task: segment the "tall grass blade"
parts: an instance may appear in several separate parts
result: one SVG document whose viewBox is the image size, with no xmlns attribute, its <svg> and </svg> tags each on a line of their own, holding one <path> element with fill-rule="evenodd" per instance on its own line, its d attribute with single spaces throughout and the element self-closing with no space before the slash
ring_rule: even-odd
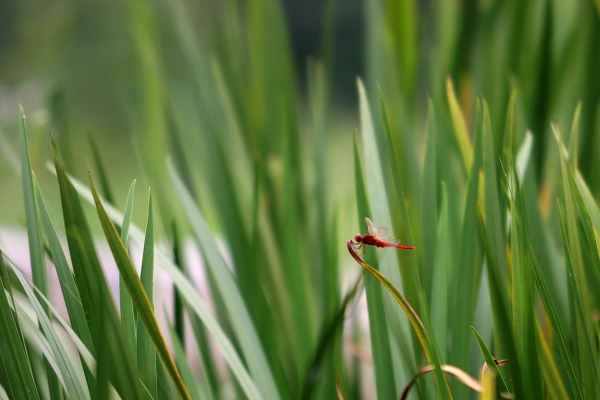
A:
<svg viewBox="0 0 600 400">
<path fill-rule="evenodd" d="M 229 366 L 241 385 L 246 395 L 251 399 L 258 399 L 262 398 L 256 386 L 248 374 L 245 367 L 236 351 L 204 301 L 192 286 L 188 278 L 183 275 L 177 266 L 173 264 L 172 259 L 155 248 L 155 258 L 157 262 L 169 276 L 173 281 L 184 297 L 189 307 L 202 321 L 215 340 Z M 94 198 L 89 188 L 86 187 L 81 183 L 71 177 L 73 183 L 77 190 L 86 201 L 92 203 L 94 202 Z M 144 240 L 144 236 L 142 230 L 138 227 L 132 224 L 130 231 L 130 236 L 137 244 L 142 245 Z M 109 205 L 106 205 L 106 209 L 113 221 L 123 221 L 123 215 Z"/>
<path fill-rule="evenodd" d="M 215 241 L 206 224 L 202 215 L 181 181 L 171 167 L 169 172 L 178 194 L 190 221 L 194 232 L 217 284 L 218 289 L 222 296 L 234 329 L 249 367 L 250 372 L 257 385 L 266 397 L 275 399 L 279 397 L 276 385 L 266 358 L 252 322 L 232 275 L 219 252 Z"/>
<path fill-rule="evenodd" d="M 133 352 L 134 356 L 137 360 L 136 323 L 132 299 L 122 276 L 119 274 L 119 292 L 120 310 L 121 324 L 128 341 Z M 129 230 L 133 208 L 133 204 L 136 180 L 134 180 L 129 189 L 123 218 L 120 229 L 120 237 L 126 248 L 128 248 L 128 240 Z"/>
<path fill-rule="evenodd" d="M 137 362 L 140 379 L 153 398 L 157 398 L 157 387 L 156 352 L 151 337 L 146 330 L 141 319 L 140 313 L 138 313 L 137 332 Z M 152 198 L 151 192 L 149 192 L 148 201 L 148 214 L 141 269 L 140 280 L 144 290 L 148 298 L 151 309 L 153 311 L 154 284 L 154 228 Z"/>
<path fill-rule="evenodd" d="M 34 399 L 40 399 L 38 389 L 35 383 L 30 361 L 20 330 L 17 324 L 17 320 L 11 309 L 10 303 L 13 302 L 7 296 L 12 292 L 4 287 L 9 288 L 7 269 L 4 259 L 4 249 L 0 253 L 0 263 L 2 283 L 0 298 L 0 337 L 2 337 L 3 344 L 0 348 L 1 361 L 4 373 L 5 380 L 1 382 L 10 398 Z"/>
<path fill-rule="evenodd" d="M 106 212 L 90 177 L 90 185 L 94 198 L 101 223 L 106 237 L 120 272 L 124 279 L 132 298 L 134 306 L 152 341 L 180 397 L 184 399 L 189 398 L 189 394 L 169 352 L 153 311 L 151 302 L 140 281 L 122 242 Z M 147 347 L 143 349 L 147 352 Z"/>
<path fill-rule="evenodd" d="M 34 311 L 46 339 L 52 352 L 52 356 L 59 370 L 51 370 L 56 375 L 63 385 L 68 397 L 80 399 L 91 399 L 88 390 L 82 386 L 76 374 L 65 348 L 59 338 L 48 316 L 49 310 L 46 304 L 42 305 L 38 300 L 36 294 L 20 269 L 16 268 L 11 260 L 8 260 L 12 270 L 19 281 Z"/>
<path fill-rule="evenodd" d="M 63 164 L 54 141 L 52 139 L 52 148 L 60 190 L 63 215 L 71 259 L 76 282 L 96 352 L 93 354 L 97 361 L 97 386 L 96 391 L 98 399 L 107 396 L 109 387 L 108 380 L 112 382 L 121 396 L 126 397 L 132 396 L 143 397 L 131 351 L 122 332 L 103 272 L 100 265 L 83 211 L 76 192 L 65 172 Z"/>
</svg>

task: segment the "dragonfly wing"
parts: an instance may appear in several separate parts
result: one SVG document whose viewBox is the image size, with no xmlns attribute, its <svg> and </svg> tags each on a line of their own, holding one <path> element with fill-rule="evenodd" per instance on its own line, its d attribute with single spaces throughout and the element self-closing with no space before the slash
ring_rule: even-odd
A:
<svg viewBox="0 0 600 400">
<path fill-rule="evenodd" d="M 387 237 L 389 238 L 380 239 L 383 241 L 387 243 L 392 245 L 396 245 L 400 243 L 401 242 L 400 239 L 399 239 L 395 237 Z"/>
<path fill-rule="evenodd" d="M 377 237 L 378 230 L 373 223 L 368 217 L 365 217 L 365 220 L 367 224 L 369 234 L 373 235 L 373 236 Z"/>
<path fill-rule="evenodd" d="M 377 229 L 377 232 L 375 236 L 379 239 L 383 240 L 387 238 L 389 235 L 389 230 L 387 227 L 383 226 L 382 226 Z"/>
</svg>

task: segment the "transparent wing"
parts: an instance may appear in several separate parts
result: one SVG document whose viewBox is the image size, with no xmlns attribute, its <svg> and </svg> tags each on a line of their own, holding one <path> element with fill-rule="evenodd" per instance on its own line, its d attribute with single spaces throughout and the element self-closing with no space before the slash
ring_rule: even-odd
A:
<svg viewBox="0 0 600 400">
<path fill-rule="evenodd" d="M 373 235 L 373 236 L 377 237 L 378 230 L 373 223 L 368 217 L 365 217 L 365 220 L 367 224 L 369 234 Z"/>
<path fill-rule="evenodd" d="M 390 244 L 395 245 L 399 244 L 401 242 L 400 239 L 399 239 L 395 237 L 389 237 L 385 238 L 379 239 L 385 242 Z"/>
<path fill-rule="evenodd" d="M 380 226 L 379 229 L 377 229 L 376 237 L 381 240 L 386 239 L 389 235 L 389 230 L 388 228 L 384 226 Z"/>
</svg>

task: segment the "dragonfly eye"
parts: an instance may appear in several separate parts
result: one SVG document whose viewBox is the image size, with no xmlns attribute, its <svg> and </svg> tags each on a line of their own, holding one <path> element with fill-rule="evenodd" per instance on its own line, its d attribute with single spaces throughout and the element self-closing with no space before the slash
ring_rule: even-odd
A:
<svg viewBox="0 0 600 400">
<path fill-rule="evenodd" d="M 360 234 L 356 234 L 354 238 L 355 241 L 359 243 L 362 241 L 362 235 Z"/>
</svg>

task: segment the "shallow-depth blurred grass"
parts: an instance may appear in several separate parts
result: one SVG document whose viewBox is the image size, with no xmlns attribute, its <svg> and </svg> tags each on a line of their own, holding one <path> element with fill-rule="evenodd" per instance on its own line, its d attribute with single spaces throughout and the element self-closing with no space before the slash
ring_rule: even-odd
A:
<svg viewBox="0 0 600 400">
<path fill-rule="evenodd" d="M 1 29 L 7 57 L 2 60 L 1 172 L 3 221 L 26 225 L 32 274 L 29 282 L 9 256 L 19 251 L 3 246 L 0 304 L 0 396 L 12 398 L 294 398 L 398 398 L 416 381 L 409 398 L 496 398 L 596 398 L 599 394 L 600 280 L 598 147 L 600 143 L 596 113 L 600 98 L 600 14 L 596 2 L 460 2 L 364 1 L 362 22 L 364 73 L 356 85 L 357 108 L 342 108 L 334 89 L 342 40 L 336 33 L 347 4 L 331 1 L 323 6 L 320 50 L 306 61 L 306 77 L 299 77 L 282 4 L 272 0 L 204 2 L 130 0 L 124 4 L 72 5 L 46 4 L 28 19 L 30 5 L 3 5 L 16 19 Z M 362 259 L 349 241 L 357 232 L 366 233 L 365 216 L 388 228 L 416 250 L 369 249 Z M 120 272 L 119 305 L 115 305 L 95 247 L 107 242 Z M 154 268 L 166 272 L 175 288 L 173 304 L 154 303 Z M 49 295 L 48 274 L 55 269 L 69 320 L 68 324 L 45 300 Z M 131 254 L 133 246 L 143 248 L 138 277 Z M 354 318 L 365 292 L 369 319 Z M 192 281 L 202 267 L 209 289 L 199 289 Z M 160 328 L 156 316 L 167 308 L 169 322 Z M 190 252 L 200 252 L 202 263 L 190 262 Z"/>
</svg>

